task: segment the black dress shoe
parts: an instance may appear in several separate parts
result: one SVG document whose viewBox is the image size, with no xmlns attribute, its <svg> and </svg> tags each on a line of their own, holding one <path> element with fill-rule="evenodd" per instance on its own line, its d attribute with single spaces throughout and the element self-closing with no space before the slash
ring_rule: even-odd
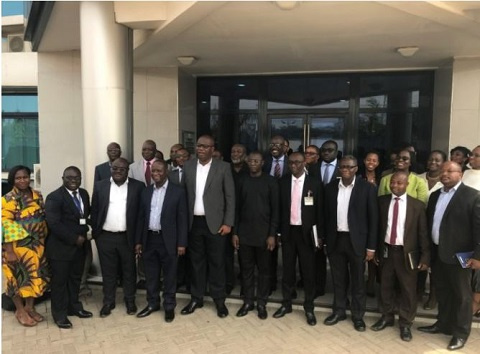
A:
<svg viewBox="0 0 480 354">
<path fill-rule="evenodd" d="M 191 301 L 181 310 L 181 314 L 184 315 L 192 314 L 197 308 L 202 308 L 203 306 L 203 304 L 201 304 L 195 301 Z"/>
<path fill-rule="evenodd" d="M 449 335 L 452 334 L 450 333 L 452 332 L 441 329 L 438 325 L 438 322 L 437 322 L 433 324 L 434 325 L 418 327 L 418 330 L 425 333 L 434 334 L 441 333 Z"/>
<path fill-rule="evenodd" d="M 254 309 L 254 305 L 252 304 L 243 304 L 241 308 L 237 311 L 236 316 L 238 317 L 242 317 L 248 314 L 248 312 L 253 310 Z"/>
<path fill-rule="evenodd" d="M 366 326 L 364 321 L 361 319 L 356 319 L 358 320 L 353 320 L 354 328 L 356 331 L 363 332 L 366 330 Z"/>
<path fill-rule="evenodd" d="M 268 316 L 267 312 L 266 307 L 262 305 L 258 305 L 257 308 L 258 313 L 258 317 L 263 320 L 267 318 Z"/>
<path fill-rule="evenodd" d="M 340 321 L 342 321 L 346 319 L 346 315 L 339 315 L 335 313 L 333 313 L 324 320 L 324 324 L 329 326 L 337 324 Z"/>
<path fill-rule="evenodd" d="M 155 307 L 148 306 L 146 307 L 136 315 L 139 318 L 143 318 L 148 316 L 154 312 L 161 310 L 159 306 Z"/>
<path fill-rule="evenodd" d="M 464 347 L 466 340 L 454 336 L 450 341 L 448 346 L 447 347 L 448 350 L 452 350 L 451 351 L 460 349 Z"/>
<path fill-rule="evenodd" d="M 72 328 L 72 323 L 67 319 L 69 318 L 65 318 L 61 320 L 56 320 L 55 323 L 60 329 L 68 329 Z"/>
<path fill-rule="evenodd" d="M 111 309 L 112 311 L 115 307 L 114 303 L 113 305 L 105 304 L 100 311 L 100 317 L 104 318 L 105 317 L 109 316 L 111 313 Z"/>
<path fill-rule="evenodd" d="M 283 305 L 274 313 L 273 317 L 275 318 L 279 318 L 283 317 L 287 314 L 292 312 L 292 308 L 291 307 L 283 306 Z"/>
<path fill-rule="evenodd" d="M 133 302 L 129 302 L 125 304 L 126 306 L 126 313 L 129 315 L 135 315 L 138 309 L 135 303 Z"/>
<path fill-rule="evenodd" d="M 82 309 L 83 310 L 73 311 L 68 313 L 69 316 L 75 316 L 81 318 L 89 318 L 93 316 L 92 312 L 87 311 Z"/>
<path fill-rule="evenodd" d="M 400 338 L 404 341 L 408 342 L 412 340 L 412 336 L 410 328 L 406 327 L 400 327 Z"/>
<path fill-rule="evenodd" d="M 217 316 L 220 318 L 224 318 L 228 316 L 229 312 L 227 308 L 224 303 L 217 305 Z"/>
<path fill-rule="evenodd" d="M 305 314 L 307 319 L 307 323 L 312 326 L 315 326 L 317 323 L 317 321 L 313 311 L 306 311 Z"/>
<path fill-rule="evenodd" d="M 395 325 L 394 324 L 394 320 L 387 320 L 383 315 L 377 322 L 370 327 L 373 331 L 379 331 L 383 330 L 387 327 Z"/>
<path fill-rule="evenodd" d="M 171 310 L 165 310 L 165 321 L 168 323 L 172 322 L 174 320 L 175 316 L 174 310 L 173 309 Z"/>
</svg>

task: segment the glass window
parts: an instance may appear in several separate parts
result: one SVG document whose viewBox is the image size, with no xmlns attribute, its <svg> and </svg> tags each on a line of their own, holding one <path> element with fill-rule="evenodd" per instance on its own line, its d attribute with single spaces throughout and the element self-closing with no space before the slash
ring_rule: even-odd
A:
<svg viewBox="0 0 480 354">
<path fill-rule="evenodd" d="M 8 93 L 2 95 L 2 170 L 5 172 L 14 166 L 20 164 L 28 166 L 33 170 L 33 164 L 39 163 L 38 113 L 38 100 L 36 94 L 27 93 L 23 94 Z"/>
</svg>

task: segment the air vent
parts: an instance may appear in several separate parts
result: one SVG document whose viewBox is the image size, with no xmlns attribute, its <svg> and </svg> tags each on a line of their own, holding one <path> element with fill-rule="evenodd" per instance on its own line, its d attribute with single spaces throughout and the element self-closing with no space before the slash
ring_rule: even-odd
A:
<svg viewBox="0 0 480 354">
<path fill-rule="evenodd" d="M 23 52 L 24 50 L 24 39 L 22 35 L 9 35 L 8 38 L 8 44 L 9 52 Z"/>
</svg>

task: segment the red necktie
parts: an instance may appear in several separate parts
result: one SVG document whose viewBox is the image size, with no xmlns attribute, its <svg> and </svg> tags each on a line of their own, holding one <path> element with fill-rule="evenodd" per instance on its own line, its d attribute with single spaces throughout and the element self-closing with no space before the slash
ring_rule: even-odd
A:
<svg viewBox="0 0 480 354">
<path fill-rule="evenodd" d="M 390 242 L 391 245 L 395 245 L 396 244 L 397 232 L 398 214 L 399 212 L 399 208 L 398 201 L 401 199 L 398 197 L 394 197 L 395 201 L 393 211 L 393 217 L 391 229 Z"/>
<path fill-rule="evenodd" d="M 280 178 L 281 176 L 281 169 L 278 158 L 276 161 L 276 163 L 274 169 L 274 177 L 276 178 Z"/>
<path fill-rule="evenodd" d="M 148 187 L 151 183 L 151 170 L 150 166 L 151 164 L 148 160 L 146 163 L 145 178 L 146 184 Z"/>
</svg>

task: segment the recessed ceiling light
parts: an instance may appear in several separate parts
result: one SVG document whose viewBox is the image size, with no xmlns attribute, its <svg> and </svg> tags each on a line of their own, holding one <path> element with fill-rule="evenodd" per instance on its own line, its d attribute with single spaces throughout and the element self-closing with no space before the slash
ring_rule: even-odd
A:
<svg viewBox="0 0 480 354">
<path fill-rule="evenodd" d="M 236 85 L 239 87 L 243 87 L 247 86 L 243 83 L 240 83 Z"/>
<path fill-rule="evenodd" d="M 404 57 L 410 57 L 414 55 L 419 49 L 419 47 L 415 46 L 412 46 L 408 47 L 401 47 L 396 49 L 397 52 Z"/>
</svg>

